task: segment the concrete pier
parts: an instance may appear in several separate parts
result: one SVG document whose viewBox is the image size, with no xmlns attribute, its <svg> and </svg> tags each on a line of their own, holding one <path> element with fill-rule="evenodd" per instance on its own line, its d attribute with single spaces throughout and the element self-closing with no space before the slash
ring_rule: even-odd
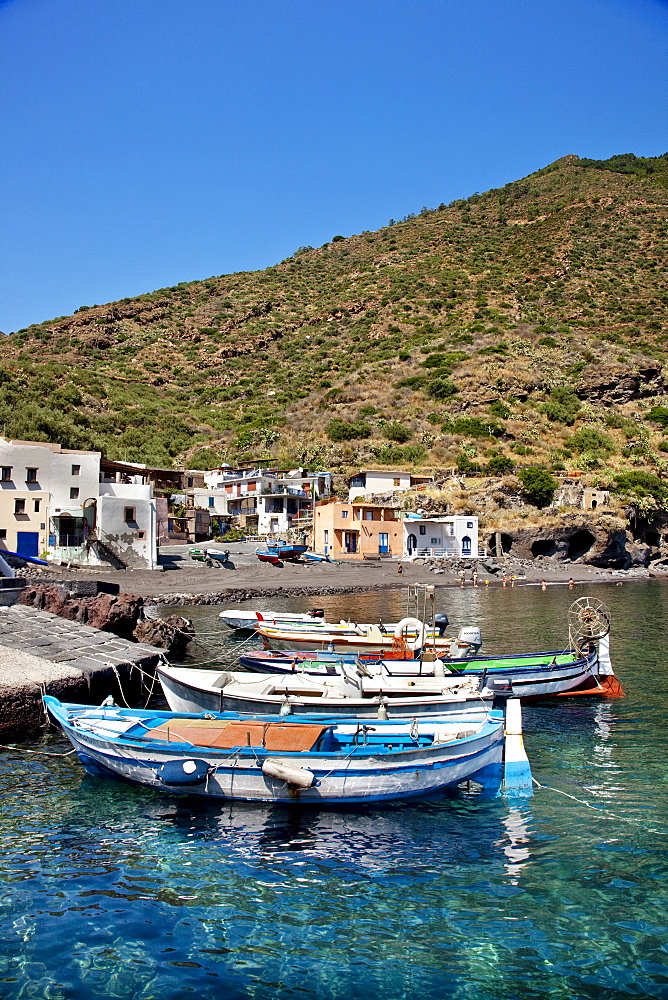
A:
<svg viewBox="0 0 668 1000">
<path fill-rule="evenodd" d="M 164 650 L 120 638 L 113 634 L 22 605 L 0 608 L 0 737 L 34 731 L 45 722 L 41 698 L 44 689 L 62 700 L 98 704 L 111 693 L 121 705 L 119 679 L 126 698 L 131 702 L 141 694 L 143 677 L 139 669 L 153 676 L 156 665 L 164 656 Z"/>
</svg>

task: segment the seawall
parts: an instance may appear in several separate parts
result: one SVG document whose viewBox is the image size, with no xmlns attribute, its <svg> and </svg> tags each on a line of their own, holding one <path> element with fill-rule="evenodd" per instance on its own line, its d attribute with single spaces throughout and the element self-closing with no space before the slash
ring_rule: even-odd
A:
<svg viewBox="0 0 668 1000">
<path fill-rule="evenodd" d="M 153 646 L 129 641 L 111 633 L 23 605 L 0 607 L 0 737 L 15 736 L 39 729 L 45 722 L 42 693 L 51 693 L 62 700 L 98 704 L 110 693 L 122 705 L 124 696 L 133 704 L 142 695 L 147 696 L 156 665 L 164 656 L 164 651 Z"/>
</svg>

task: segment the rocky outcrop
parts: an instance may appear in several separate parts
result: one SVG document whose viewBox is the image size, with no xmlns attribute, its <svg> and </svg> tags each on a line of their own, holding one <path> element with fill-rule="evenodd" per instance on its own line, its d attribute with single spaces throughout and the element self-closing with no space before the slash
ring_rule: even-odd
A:
<svg viewBox="0 0 668 1000">
<path fill-rule="evenodd" d="M 70 596 L 64 588 L 54 584 L 41 586 L 37 585 L 26 587 L 19 600 L 21 604 L 49 612 L 67 620 L 82 623 L 117 635 L 124 638 L 131 639 L 142 612 L 143 598 L 137 595 L 119 594 L 100 594 L 94 597 Z"/>
<path fill-rule="evenodd" d="M 543 523 L 507 525 L 501 530 L 488 536 L 488 548 L 496 556 L 510 555 L 519 559 L 542 560 L 548 562 L 571 562 L 612 569 L 627 569 L 633 566 L 647 566 L 653 551 L 644 541 L 635 539 L 622 518 L 609 514 L 597 518 L 574 512 L 547 520 Z"/>
<path fill-rule="evenodd" d="M 18 603 L 57 615 L 61 618 L 112 633 L 123 638 L 167 650 L 168 654 L 182 659 L 188 644 L 194 636 L 195 630 L 188 619 L 175 615 L 162 619 L 144 615 L 144 600 L 140 596 L 121 593 L 115 594 L 102 593 L 92 596 L 71 593 L 66 584 L 29 585 L 21 594 Z"/>
<path fill-rule="evenodd" d="M 637 399 L 656 395 L 665 391 L 661 366 L 649 366 L 632 372 L 626 371 L 609 371 L 597 377 L 588 376 L 586 380 L 581 378 L 576 386 L 576 395 L 583 400 L 612 405 L 625 403 Z"/>
<path fill-rule="evenodd" d="M 167 650 L 169 656 L 182 659 L 185 654 L 188 644 L 196 634 L 192 622 L 182 616 L 171 615 L 163 619 L 155 618 L 143 620 L 138 623 L 134 631 L 134 637 L 140 642 Z"/>
</svg>

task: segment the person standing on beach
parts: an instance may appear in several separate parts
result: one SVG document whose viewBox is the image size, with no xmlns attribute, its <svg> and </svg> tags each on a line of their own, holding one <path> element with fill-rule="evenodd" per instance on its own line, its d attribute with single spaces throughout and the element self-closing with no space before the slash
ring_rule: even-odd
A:
<svg viewBox="0 0 668 1000">
<path fill-rule="evenodd" d="M 477 588 L 478 584 L 478 573 L 477 568 L 474 567 L 473 571 L 472 572 L 472 583 L 474 588 Z"/>
<path fill-rule="evenodd" d="M 403 566 L 401 562 L 399 562 L 397 568 L 397 573 L 400 577 L 403 573 Z"/>
</svg>

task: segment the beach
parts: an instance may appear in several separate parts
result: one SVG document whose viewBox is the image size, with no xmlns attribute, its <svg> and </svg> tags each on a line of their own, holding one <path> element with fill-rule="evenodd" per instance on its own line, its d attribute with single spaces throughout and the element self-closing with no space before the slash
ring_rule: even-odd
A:
<svg viewBox="0 0 668 1000">
<path fill-rule="evenodd" d="M 530 561 L 508 559 L 504 562 L 491 557 L 454 564 L 441 560 L 438 572 L 432 572 L 423 560 L 403 562 L 401 575 L 396 560 L 353 560 L 328 563 L 286 561 L 277 567 L 257 561 L 252 543 L 232 543 L 228 546 L 216 545 L 217 549 L 229 548 L 231 564 L 226 568 L 212 568 L 191 559 L 185 546 L 162 547 L 160 551 L 160 567 L 157 571 L 139 570 L 112 570 L 101 567 L 78 568 L 52 565 L 32 577 L 35 583 L 41 578 L 54 582 L 75 579 L 94 579 L 118 585 L 122 592 L 140 595 L 148 599 L 173 601 L 178 597 L 205 598 L 224 601 L 227 592 L 235 592 L 230 598 L 239 600 L 238 592 L 249 591 L 255 596 L 277 592 L 319 593 L 368 591 L 378 589 L 401 588 L 408 584 L 432 584 L 438 587 L 461 586 L 463 573 L 465 587 L 473 588 L 472 574 L 475 565 L 478 573 L 477 588 L 502 587 L 504 575 L 507 587 L 534 585 L 567 585 L 571 578 L 576 585 L 628 579 L 647 579 L 651 572 L 646 569 L 612 570 L 575 563 L 561 563 L 546 559 Z"/>
</svg>

